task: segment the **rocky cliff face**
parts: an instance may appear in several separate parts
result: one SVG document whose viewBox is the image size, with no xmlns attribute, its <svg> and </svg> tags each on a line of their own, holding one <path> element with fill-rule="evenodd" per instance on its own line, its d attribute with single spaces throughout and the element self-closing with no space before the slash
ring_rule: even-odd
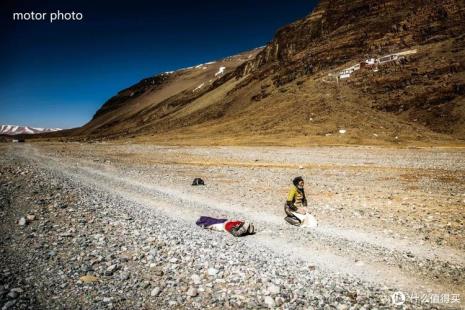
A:
<svg viewBox="0 0 465 310">
<path fill-rule="evenodd" d="M 287 26 L 279 30 L 272 41 L 255 59 L 244 64 L 238 69 L 238 74 L 243 75 L 270 67 L 276 72 L 275 77 L 278 83 L 287 82 L 301 75 L 314 73 L 325 69 L 334 68 L 353 60 L 361 60 L 372 56 L 390 54 L 416 46 L 452 39 L 458 39 L 462 41 L 462 33 L 465 28 L 464 17 L 464 1 L 451 0 L 447 1 L 411 1 L 407 2 L 395 0 L 387 1 L 359 1 L 323 0 L 313 12 L 305 18 Z"/>
<path fill-rule="evenodd" d="M 73 133 L 83 136 L 108 137 L 155 135 L 171 133 L 174 138 L 181 132 L 188 135 L 201 131 L 212 136 L 219 135 L 223 140 L 230 136 L 280 136 L 324 137 L 333 136 L 341 128 L 351 128 L 340 142 L 371 143 L 374 136 L 387 142 L 404 135 L 406 140 L 430 140 L 465 139 L 465 4 L 463 0 L 428 1 L 413 0 L 408 2 L 397 0 L 381 1 L 371 0 L 365 1 L 323 0 L 310 15 L 278 30 L 273 40 L 262 49 L 234 56 L 212 65 L 199 66 L 147 79 L 121 92 L 106 103 L 96 114 L 91 122 Z M 295 132 L 288 129 L 297 124 L 302 129 Z M 223 67 L 228 68 L 217 75 L 217 70 Z"/>
<path fill-rule="evenodd" d="M 457 127 L 463 127 L 465 83 L 464 77 L 465 23 L 465 2 L 456 0 L 440 1 L 357 1 L 327 0 L 321 2 L 315 10 L 305 18 L 280 29 L 271 43 L 251 61 L 245 63 L 236 70 L 237 77 L 250 75 L 248 79 L 263 79 L 271 76 L 274 83 L 278 87 L 291 82 L 301 77 L 307 77 L 336 68 L 348 63 L 387 55 L 418 47 L 419 55 L 403 58 L 401 62 L 390 63 L 378 68 L 379 74 L 365 73 L 347 81 L 351 88 L 360 91 L 360 95 L 371 101 L 373 107 L 382 111 L 407 114 L 407 119 L 421 122 L 434 131 L 451 133 L 455 132 L 465 138 L 465 132 Z"/>
</svg>

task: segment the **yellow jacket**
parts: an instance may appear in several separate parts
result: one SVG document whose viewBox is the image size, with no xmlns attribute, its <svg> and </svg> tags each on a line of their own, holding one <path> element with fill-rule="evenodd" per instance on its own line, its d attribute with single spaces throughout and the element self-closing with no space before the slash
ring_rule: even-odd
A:
<svg viewBox="0 0 465 310">
<path fill-rule="evenodd" d="M 293 185 L 289 191 L 287 198 L 287 205 L 291 207 L 291 206 L 298 207 L 307 206 L 307 202 L 304 191 L 303 189 L 300 189 Z"/>
</svg>

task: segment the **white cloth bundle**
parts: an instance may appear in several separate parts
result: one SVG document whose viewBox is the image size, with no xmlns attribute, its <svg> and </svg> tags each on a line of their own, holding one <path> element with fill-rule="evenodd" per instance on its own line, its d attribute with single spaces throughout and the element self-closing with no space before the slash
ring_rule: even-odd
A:
<svg viewBox="0 0 465 310">
<path fill-rule="evenodd" d="M 294 215 L 302 222 L 301 227 L 316 228 L 318 225 L 317 221 L 315 217 L 309 213 L 304 214 L 300 214 L 296 212 L 293 212 Z"/>
</svg>

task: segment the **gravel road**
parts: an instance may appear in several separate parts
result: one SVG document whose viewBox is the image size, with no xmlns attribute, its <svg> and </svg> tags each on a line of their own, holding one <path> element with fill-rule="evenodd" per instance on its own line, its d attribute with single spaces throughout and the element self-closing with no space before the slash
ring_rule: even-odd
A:
<svg viewBox="0 0 465 310">
<path fill-rule="evenodd" d="M 188 308 L 381 309 L 395 308 L 391 297 L 397 291 L 407 299 L 400 308 L 464 308 L 465 278 L 465 149 L 402 149 L 359 147 L 269 148 L 234 147 L 174 147 L 128 144 L 30 143 L 24 144 L 1 144 L 0 173 L 1 238 L 0 303 L 3 309 L 52 308 L 118 309 L 141 308 Z M 292 178 L 298 174 L 304 177 L 311 210 L 320 223 L 317 229 L 305 229 L 291 226 L 284 222 L 282 206 Z M 252 236 L 239 238 L 198 228 L 194 222 L 200 215 L 244 219 L 254 223 L 258 232 Z M 193 177 L 201 177 L 207 182 L 205 187 L 191 187 Z"/>
</svg>

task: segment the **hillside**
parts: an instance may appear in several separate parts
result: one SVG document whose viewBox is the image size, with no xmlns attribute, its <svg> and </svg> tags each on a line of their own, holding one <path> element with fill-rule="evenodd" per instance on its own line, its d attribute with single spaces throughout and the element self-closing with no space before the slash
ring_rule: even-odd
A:
<svg viewBox="0 0 465 310">
<path fill-rule="evenodd" d="M 465 18 L 464 1 L 412 1 L 407 4 L 400 0 L 382 1 L 361 1 L 323 0 L 308 16 L 278 30 L 272 41 L 264 47 L 215 62 L 147 78 L 112 97 L 98 110 L 91 121 L 83 127 L 69 132 L 74 139 L 101 139 L 136 138 L 143 141 L 174 143 L 237 144 L 287 144 L 332 143 L 378 144 L 391 143 L 456 143 L 465 140 Z"/>
</svg>

